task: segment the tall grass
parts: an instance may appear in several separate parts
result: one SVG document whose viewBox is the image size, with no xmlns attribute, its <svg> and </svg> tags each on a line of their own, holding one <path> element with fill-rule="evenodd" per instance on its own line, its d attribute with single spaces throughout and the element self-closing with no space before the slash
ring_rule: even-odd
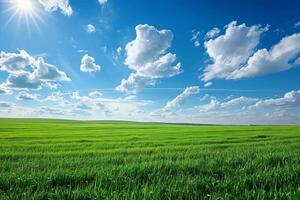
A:
<svg viewBox="0 0 300 200">
<path fill-rule="evenodd" d="M 137 123 L 113 122 L 88 122 L 49 120 L 1 119 L 0 124 L 0 199 L 148 199 L 295 199 L 300 199 L 300 127 L 294 126 L 195 126 Z"/>
</svg>

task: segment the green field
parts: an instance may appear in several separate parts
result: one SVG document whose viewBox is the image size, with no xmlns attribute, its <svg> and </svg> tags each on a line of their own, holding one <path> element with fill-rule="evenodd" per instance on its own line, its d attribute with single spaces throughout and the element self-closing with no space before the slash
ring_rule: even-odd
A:
<svg viewBox="0 0 300 200">
<path fill-rule="evenodd" d="M 83 122 L 79 121 L 2 119 L 0 123 L 0 199 L 152 199 L 300 199 L 300 127 L 294 126 L 200 126 L 115 122 Z"/>
</svg>

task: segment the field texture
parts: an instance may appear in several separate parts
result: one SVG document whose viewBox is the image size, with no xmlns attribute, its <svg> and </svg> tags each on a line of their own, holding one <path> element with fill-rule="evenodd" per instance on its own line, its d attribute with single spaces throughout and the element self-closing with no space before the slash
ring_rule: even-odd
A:
<svg viewBox="0 0 300 200">
<path fill-rule="evenodd" d="M 300 199 L 300 127 L 292 126 L 197 126 L 112 122 L 89 122 L 46 120 L 27 120 L 1 119 L 0 124 L 0 199 L 148 199 L 271 199 Z"/>
</svg>

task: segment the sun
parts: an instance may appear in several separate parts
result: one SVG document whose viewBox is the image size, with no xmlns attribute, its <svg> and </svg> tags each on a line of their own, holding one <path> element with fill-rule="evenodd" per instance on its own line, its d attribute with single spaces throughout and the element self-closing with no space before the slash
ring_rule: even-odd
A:
<svg viewBox="0 0 300 200">
<path fill-rule="evenodd" d="M 5 12 L 11 13 L 11 15 L 6 24 L 7 25 L 13 20 L 16 18 L 19 25 L 25 23 L 29 31 L 31 29 L 30 24 L 34 24 L 38 29 L 38 25 L 37 21 L 39 21 L 43 22 L 43 21 L 40 16 L 41 14 L 37 1 L 38 0 L 6 0 L 6 2 L 10 4 L 9 5 L 8 9 L 3 12 L 7 13 Z"/>
<path fill-rule="evenodd" d="M 21 12 L 32 12 L 34 7 L 33 8 L 33 4 L 32 0 L 14 0 L 15 2 L 16 9 Z"/>
</svg>

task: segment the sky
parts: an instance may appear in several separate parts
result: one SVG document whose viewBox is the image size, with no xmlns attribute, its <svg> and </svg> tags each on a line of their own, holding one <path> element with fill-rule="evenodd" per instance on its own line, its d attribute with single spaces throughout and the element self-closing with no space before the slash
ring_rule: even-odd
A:
<svg viewBox="0 0 300 200">
<path fill-rule="evenodd" d="M 296 0 L 277 1 L 269 0 L 201 0 L 155 0 L 149 1 L 127 0 L 0 0 L 0 117 L 53 118 L 89 120 L 117 120 L 212 124 L 300 124 L 300 2 Z"/>
</svg>

